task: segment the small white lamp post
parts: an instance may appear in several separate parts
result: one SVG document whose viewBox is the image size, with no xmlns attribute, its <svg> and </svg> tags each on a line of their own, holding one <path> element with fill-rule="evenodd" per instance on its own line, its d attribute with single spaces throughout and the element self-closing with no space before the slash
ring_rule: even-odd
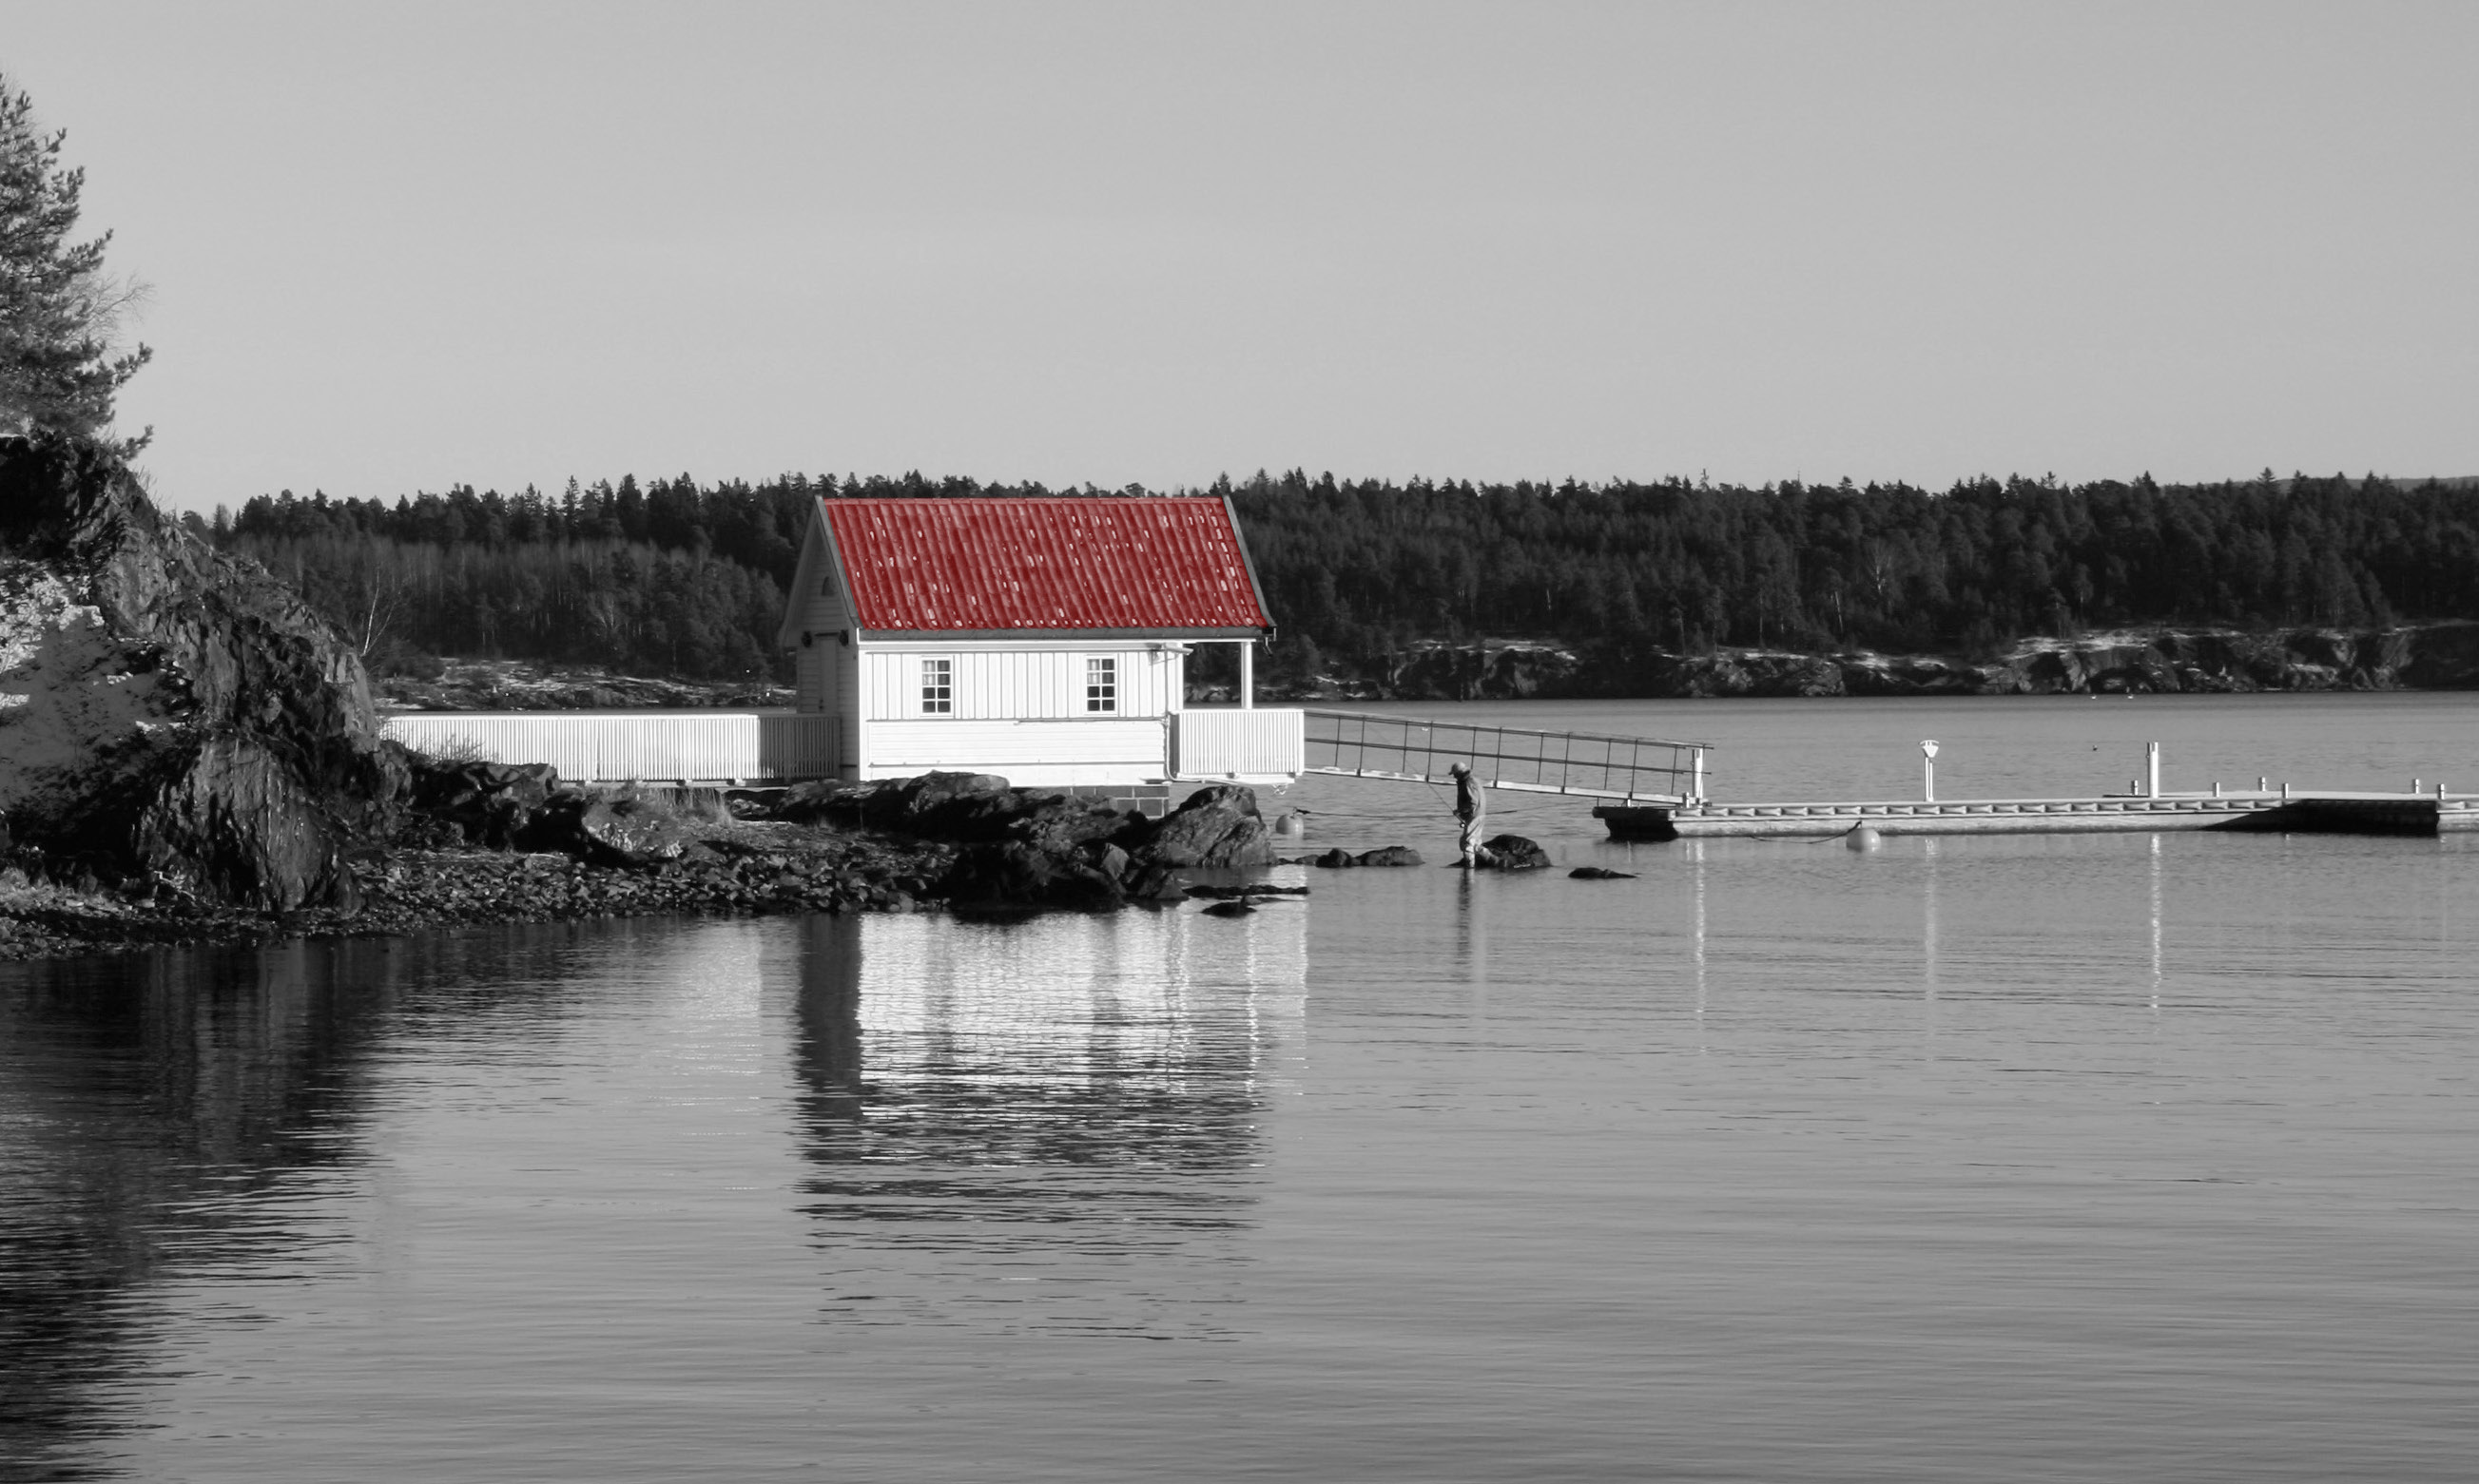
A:
<svg viewBox="0 0 2479 1484">
<path fill-rule="evenodd" d="M 1934 802 L 1934 761 L 1939 749 L 1939 743 L 1932 739 L 1922 741 L 1921 748 L 1924 757 L 1924 801 Z"/>
</svg>

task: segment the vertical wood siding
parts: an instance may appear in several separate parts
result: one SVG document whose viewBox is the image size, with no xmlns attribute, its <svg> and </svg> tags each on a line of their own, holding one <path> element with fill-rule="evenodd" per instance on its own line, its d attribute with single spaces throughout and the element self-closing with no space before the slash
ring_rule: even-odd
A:
<svg viewBox="0 0 2479 1484">
<path fill-rule="evenodd" d="M 1104 784 L 1159 781 L 1167 777 L 1167 728 L 1163 718 L 1108 721 L 1042 720 L 1028 721 L 919 719 L 863 722 L 862 778 L 905 777 L 935 770 L 982 772 L 1003 776 L 1017 785 Z"/>
<path fill-rule="evenodd" d="M 578 780 L 703 780 L 814 779 L 837 773 L 841 718 L 829 714 L 770 712 L 633 713 L 427 713 L 392 716 L 384 721 L 383 733 L 415 750 L 448 755 L 469 755 L 503 763 L 550 763 L 563 779 Z"/>
<path fill-rule="evenodd" d="M 1101 646 L 1070 651 L 976 651 L 961 645 L 953 650 L 869 651 L 861 659 L 861 721 L 921 720 L 921 660 L 941 657 L 953 661 L 953 720 L 1093 719 L 1086 709 L 1086 659 L 1096 656 L 1117 659 L 1117 711 L 1109 714 L 1123 718 L 1158 718 L 1179 710 L 1184 674 L 1183 656 L 1174 652 Z"/>
</svg>

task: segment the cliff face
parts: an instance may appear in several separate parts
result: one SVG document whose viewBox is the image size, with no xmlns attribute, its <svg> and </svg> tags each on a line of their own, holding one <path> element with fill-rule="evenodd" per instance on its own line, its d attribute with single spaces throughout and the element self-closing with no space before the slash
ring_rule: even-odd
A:
<svg viewBox="0 0 2479 1484">
<path fill-rule="evenodd" d="M 1932 655 L 1828 654 L 1742 650 L 1701 653 L 1580 652 L 1542 643 L 1421 644 L 1362 662 L 1362 678 L 1290 688 L 1295 699 L 1423 700 L 2047 694 L 2073 691 L 2183 693 L 2479 688 L 2479 623 L 2453 623 L 2380 629 L 2180 630 L 2025 641 L 2003 658 L 1978 663 Z"/>
<path fill-rule="evenodd" d="M 379 832 L 401 785 L 401 765 L 380 744 L 361 664 L 315 614 L 255 564 L 216 554 L 155 510 L 122 463 L 86 444 L 0 438 L 0 843 L 36 868 L 157 881 L 213 901 L 269 909 L 352 905 L 345 855 Z"/>
</svg>

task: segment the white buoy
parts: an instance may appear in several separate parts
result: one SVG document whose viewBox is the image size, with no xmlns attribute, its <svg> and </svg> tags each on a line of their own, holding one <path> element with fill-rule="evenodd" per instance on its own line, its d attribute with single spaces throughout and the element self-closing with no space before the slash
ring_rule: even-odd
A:
<svg viewBox="0 0 2479 1484">
<path fill-rule="evenodd" d="M 1846 847 L 1851 851 L 1863 853 L 1876 851 L 1881 845 L 1881 836 L 1875 828 L 1862 826 L 1852 831 L 1846 836 Z"/>
</svg>

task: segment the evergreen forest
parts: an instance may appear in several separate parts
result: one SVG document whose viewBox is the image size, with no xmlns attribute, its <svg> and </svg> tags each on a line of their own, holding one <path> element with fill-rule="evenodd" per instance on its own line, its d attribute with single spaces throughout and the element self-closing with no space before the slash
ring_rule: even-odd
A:
<svg viewBox="0 0 2479 1484">
<path fill-rule="evenodd" d="M 1342 671 L 1419 640 L 1546 639 L 1610 654 L 1734 647 L 1983 653 L 2023 636 L 2159 626 L 2352 627 L 2479 617 L 2479 482 L 2272 475 L 2204 485 L 1980 478 L 1935 492 L 1900 484 L 1528 483 L 1343 481 L 1293 472 L 1211 485 L 1233 499 L 1282 633 L 1266 659 L 1274 677 Z M 783 674 L 771 639 L 814 498 L 1055 495 L 1138 499 L 1148 493 L 923 479 L 786 475 L 761 483 L 626 478 L 512 496 L 463 486 L 384 501 L 276 495 L 192 523 L 201 535 L 261 561 L 294 584 L 379 667 L 420 673 L 439 655 L 515 658 L 712 680 Z"/>
</svg>

